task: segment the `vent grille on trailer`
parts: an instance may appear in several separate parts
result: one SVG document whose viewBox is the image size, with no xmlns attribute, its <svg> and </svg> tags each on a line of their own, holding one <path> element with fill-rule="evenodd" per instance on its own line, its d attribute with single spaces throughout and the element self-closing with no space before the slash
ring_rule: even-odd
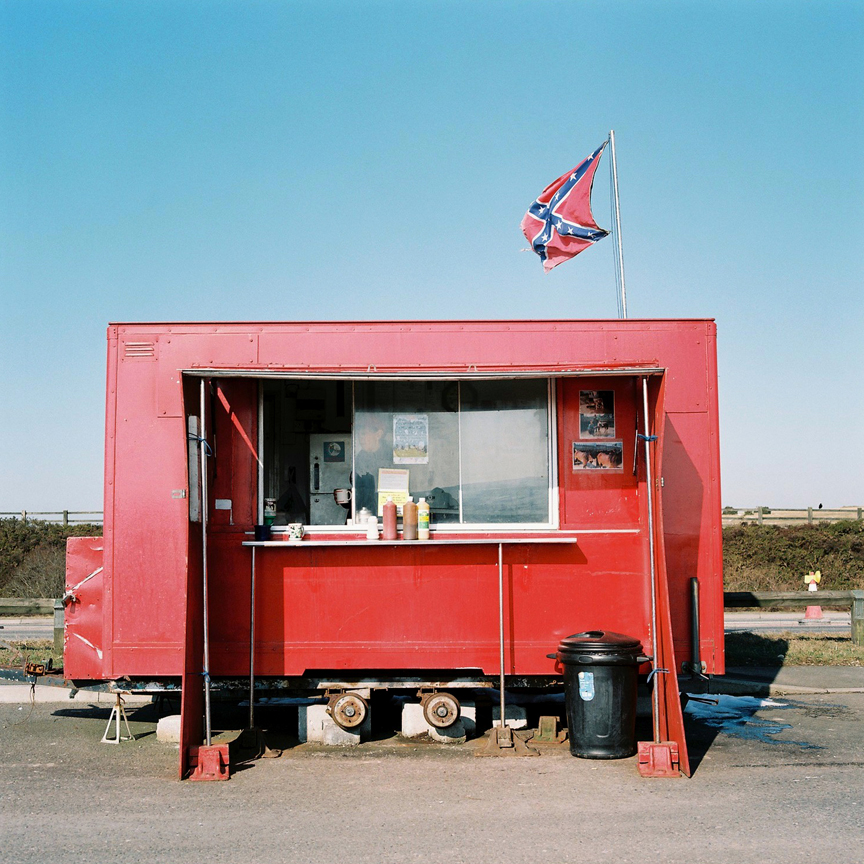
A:
<svg viewBox="0 0 864 864">
<path fill-rule="evenodd" d="M 129 358 L 143 358 L 155 356 L 155 343 L 152 341 L 129 341 L 124 344 L 124 357 Z"/>
</svg>

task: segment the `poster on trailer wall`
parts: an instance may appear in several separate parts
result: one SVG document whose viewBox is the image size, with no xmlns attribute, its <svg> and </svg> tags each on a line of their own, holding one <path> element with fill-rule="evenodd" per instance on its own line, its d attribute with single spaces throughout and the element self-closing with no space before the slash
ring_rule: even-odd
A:
<svg viewBox="0 0 864 864">
<path fill-rule="evenodd" d="M 393 421 L 393 464 L 428 464 L 428 414 L 394 414 Z"/>
<path fill-rule="evenodd" d="M 614 395 L 614 391 L 608 390 L 581 390 L 579 397 L 580 438 L 585 439 L 604 439 L 615 438 Z"/>
<path fill-rule="evenodd" d="M 623 441 L 590 442 L 576 441 L 572 442 L 573 454 L 572 452 L 573 470 L 589 470 L 593 469 L 608 470 L 623 470 Z"/>
</svg>

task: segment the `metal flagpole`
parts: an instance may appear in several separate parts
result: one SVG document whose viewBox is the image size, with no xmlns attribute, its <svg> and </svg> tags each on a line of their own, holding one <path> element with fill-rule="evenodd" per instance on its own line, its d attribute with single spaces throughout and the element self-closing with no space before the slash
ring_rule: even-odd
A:
<svg viewBox="0 0 864 864">
<path fill-rule="evenodd" d="M 208 483 L 206 427 L 206 388 L 210 382 L 202 378 L 200 384 L 200 461 L 201 512 L 202 528 L 202 568 L 203 590 L 203 671 L 205 690 L 205 744 L 211 746 L 211 694 L 209 644 L 209 608 L 208 585 L 208 562 L 207 549 L 208 545 L 207 526 L 209 516 L 208 511 Z"/>
<path fill-rule="evenodd" d="M 612 187 L 613 195 L 616 243 L 617 274 L 620 284 L 621 299 L 620 316 L 623 320 L 627 318 L 625 281 L 623 259 L 620 214 L 620 207 L 618 189 L 617 166 L 614 130 L 610 130 L 609 137 L 611 156 Z"/>
</svg>

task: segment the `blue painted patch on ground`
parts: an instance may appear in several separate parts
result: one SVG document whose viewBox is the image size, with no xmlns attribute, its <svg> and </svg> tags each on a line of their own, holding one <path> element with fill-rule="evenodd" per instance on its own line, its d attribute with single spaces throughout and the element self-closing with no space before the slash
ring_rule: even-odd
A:
<svg viewBox="0 0 864 864">
<path fill-rule="evenodd" d="M 695 720 L 724 733 L 738 738 L 772 744 L 789 744 L 805 749 L 821 749 L 816 745 L 806 742 L 775 738 L 779 734 L 791 728 L 793 724 L 761 719 L 754 716 L 761 710 L 768 709 L 773 710 L 793 708 L 792 704 L 749 696 L 719 695 L 710 699 L 717 699 L 717 705 L 690 698 L 684 712 Z"/>
</svg>

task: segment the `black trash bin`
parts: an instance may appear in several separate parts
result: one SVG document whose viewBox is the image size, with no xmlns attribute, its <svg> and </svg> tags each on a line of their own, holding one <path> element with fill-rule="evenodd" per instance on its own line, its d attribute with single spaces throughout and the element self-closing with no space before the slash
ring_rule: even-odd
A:
<svg viewBox="0 0 864 864">
<path fill-rule="evenodd" d="M 560 642 L 556 656 L 564 669 L 566 713 L 571 755 L 592 759 L 609 759 L 630 757 L 636 753 L 635 731 L 638 665 L 646 661 L 639 640 L 618 633 L 597 630 L 573 634 Z"/>
</svg>

